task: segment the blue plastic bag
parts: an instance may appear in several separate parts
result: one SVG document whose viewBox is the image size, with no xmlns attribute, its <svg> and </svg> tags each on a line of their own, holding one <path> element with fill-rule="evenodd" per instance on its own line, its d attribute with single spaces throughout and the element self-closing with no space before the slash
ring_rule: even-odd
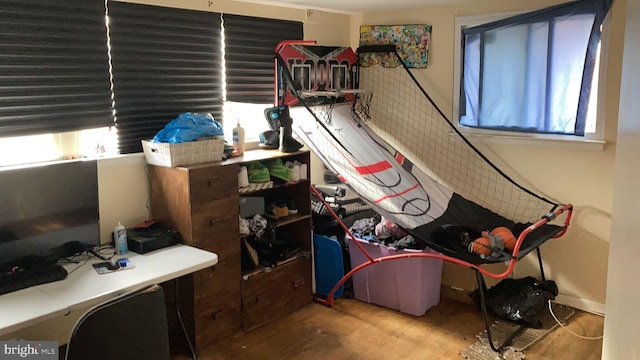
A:
<svg viewBox="0 0 640 360">
<path fill-rule="evenodd" d="M 166 124 L 164 128 L 158 132 L 152 140 L 152 142 L 170 143 L 174 144 L 193 141 L 204 138 L 209 139 L 215 136 L 224 136 L 222 125 L 214 119 L 211 114 L 202 114 L 187 112 L 180 114 L 177 118 Z"/>
</svg>

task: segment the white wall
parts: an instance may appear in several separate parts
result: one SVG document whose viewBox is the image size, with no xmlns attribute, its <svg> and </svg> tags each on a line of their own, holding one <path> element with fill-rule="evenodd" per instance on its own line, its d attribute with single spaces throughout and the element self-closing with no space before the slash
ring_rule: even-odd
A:
<svg viewBox="0 0 640 360">
<path fill-rule="evenodd" d="M 569 230 L 563 238 L 552 240 L 541 247 L 547 277 L 556 281 L 560 290 L 559 301 L 581 308 L 600 313 L 604 312 L 608 259 L 616 133 L 625 0 L 616 0 L 612 10 L 611 41 L 607 55 L 607 84 L 604 117 L 607 143 L 604 151 L 587 150 L 580 148 L 525 144 L 485 143 L 478 139 L 473 140 L 486 155 L 507 173 L 527 187 L 540 190 L 549 197 L 565 203 L 569 202 L 575 205 L 574 217 Z M 359 22 L 352 20 L 352 32 L 358 31 L 358 25 L 432 24 L 432 41 L 429 52 L 429 64 L 427 69 L 413 70 L 413 74 L 447 116 L 451 117 L 453 96 L 454 18 L 460 16 L 531 10 L 563 2 L 559 0 L 546 0 L 533 2 L 525 0 L 489 0 L 458 2 L 452 4 L 364 14 Z M 475 286 L 475 278 L 472 271 L 456 265 L 445 264 L 442 283 L 471 291 Z M 515 277 L 538 274 L 535 255 L 523 260 L 516 268 Z M 357 37 L 352 37 L 352 47 L 357 47 Z"/>
<path fill-rule="evenodd" d="M 637 67 L 640 62 L 640 39 L 636 34 L 640 33 L 640 0 L 628 0 L 626 10 L 626 24 L 619 109 L 617 152 L 615 168 L 613 207 L 613 215 L 609 261 L 605 326 L 605 334 L 602 359 L 640 359 L 640 344 L 637 339 L 640 328 L 640 312 L 637 307 L 640 302 L 640 282 L 638 281 L 640 244 L 638 239 L 640 232 L 640 197 L 638 155 L 640 151 L 640 102 L 640 72 Z"/>
<path fill-rule="evenodd" d="M 111 234 L 118 222 L 127 228 L 132 227 L 141 222 L 150 218 L 148 203 L 150 195 L 149 190 L 149 183 L 146 170 L 146 164 L 143 154 L 140 153 L 98 160 L 98 174 L 99 196 L 101 239 L 102 243 L 112 242 Z"/>
</svg>

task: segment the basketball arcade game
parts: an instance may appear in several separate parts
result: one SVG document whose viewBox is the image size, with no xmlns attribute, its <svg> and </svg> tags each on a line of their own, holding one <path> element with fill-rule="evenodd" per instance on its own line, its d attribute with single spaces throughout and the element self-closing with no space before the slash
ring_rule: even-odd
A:
<svg viewBox="0 0 640 360">
<path fill-rule="evenodd" d="M 493 345 L 484 293 L 486 289 L 483 275 L 502 280 L 511 275 L 518 260 L 536 249 L 542 279 L 545 279 L 539 246 L 549 239 L 563 236 L 570 223 L 573 206 L 548 200 L 526 189 L 515 182 L 493 164 L 459 133 L 416 80 L 402 61 L 394 46 L 371 46 L 360 48 L 358 53 L 383 52 L 397 57 L 402 65 L 395 69 L 359 68 L 355 54 L 349 48 L 335 53 L 336 48 L 322 53 L 311 51 L 313 42 L 291 42 L 280 43 L 276 50 L 276 105 L 303 105 L 311 115 L 296 120 L 296 133 L 338 177 L 376 211 L 440 253 L 407 253 L 373 259 L 359 242 L 354 241 L 369 261 L 352 269 L 340 280 L 325 298 L 315 298 L 319 302 L 332 306 L 336 290 L 357 271 L 379 262 L 414 257 L 436 258 L 474 270 L 480 293 L 481 307 L 491 348 L 495 351 L 503 350 L 523 329 L 518 329 L 499 346 Z M 520 225 L 513 250 L 496 256 L 482 257 L 465 250 L 451 249 L 431 240 L 433 230 L 447 223 L 467 225 L 483 229 L 504 226 L 513 229 Z M 420 141 L 441 152 L 425 155 L 439 169 L 459 165 L 454 171 L 443 174 L 445 182 L 428 175 L 376 134 L 367 124 L 372 118 L 379 120 L 393 115 L 394 126 L 403 121 L 420 121 L 425 131 Z M 355 238 L 313 186 L 312 191 L 350 237 Z M 503 273 L 484 269 L 483 264 L 508 263 Z M 357 89 L 359 85 L 372 86 L 376 92 L 376 101 L 373 105 L 371 93 Z M 564 213 L 564 222 L 557 225 L 550 223 Z M 446 184 L 462 184 L 456 188 L 460 194 Z M 340 55 L 341 61 L 325 57 Z M 343 64 L 350 64 L 345 72 L 339 66 Z M 445 179 L 450 173 L 458 178 Z M 455 155 L 455 161 L 443 162 Z M 450 136 L 455 132 L 460 137 Z"/>
</svg>

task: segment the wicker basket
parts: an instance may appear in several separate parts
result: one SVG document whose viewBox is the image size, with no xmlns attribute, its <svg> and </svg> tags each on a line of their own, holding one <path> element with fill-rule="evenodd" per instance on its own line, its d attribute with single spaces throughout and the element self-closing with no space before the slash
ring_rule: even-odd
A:
<svg viewBox="0 0 640 360">
<path fill-rule="evenodd" d="M 146 140 L 141 140 L 146 161 L 149 164 L 167 167 L 174 167 L 199 163 L 217 161 L 221 161 L 223 156 L 224 142 L 224 138 L 216 138 L 208 140 L 202 140 L 175 144 L 165 143 L 156 143 Z"/>
</svg>

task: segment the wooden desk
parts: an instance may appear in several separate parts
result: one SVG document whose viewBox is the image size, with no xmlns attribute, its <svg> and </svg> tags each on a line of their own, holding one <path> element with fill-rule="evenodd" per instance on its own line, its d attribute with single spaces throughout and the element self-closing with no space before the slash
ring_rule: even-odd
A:
<svg viewBox="0 0 640 360">
<path fill-rule="evenodd" d="M 6 294 L 0 296 L 0 336 L 38 323 L 45 320 L 66 315 L 73 311 L 95 305 L 125 292 L 151 284 L 165 282 L 217 264 L 218 260 L 217 254 L 184 245 L 179 244 L 146 254 L 137 254 L 131 251 L 125 256 L 117 256 L 129 258 L 135 268 L 104 274 L 98 274 L 91 265 L 102 260 L 94 258 L 67 276 L 64 280 L 37 286 Z M 72 264 L 66 266 L 69 272 L 79 265 Z"/>
</svg>

